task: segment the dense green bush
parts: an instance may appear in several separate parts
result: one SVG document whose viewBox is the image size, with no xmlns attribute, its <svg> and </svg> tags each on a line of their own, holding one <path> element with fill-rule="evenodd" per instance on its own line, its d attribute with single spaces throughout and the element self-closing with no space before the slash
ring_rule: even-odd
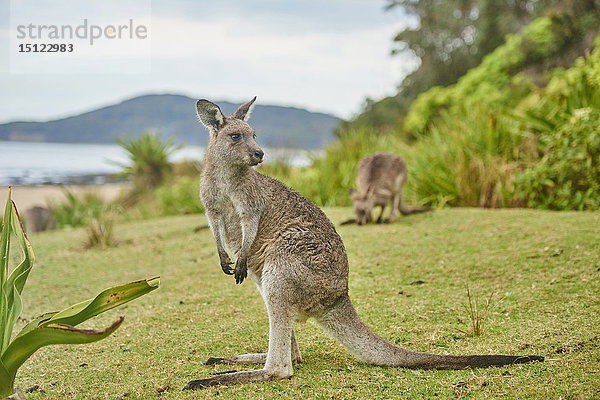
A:
<svg viewBox="0 0 600 400">
<path fill-rule="evenodd" d="M 430 127 L 429 133 L 423 136 L 405 153 L 409 167 L 409 175 L 406 192 L 421 203 L 436 205 L 443 205 L 497 207 L 505 207 L 521 205 L 514 193 L 514 173 L 524 167 L 525 163 L 535 152 L 535 146 L 532 135 L 523 134 L 518 128 L 518 122 L 508 115 L 494 113 L 483 105 L 463 112 L 462 118 L 456 118 L 444 113 L 440 119 Z"/>
<path fill-rule="evenodd" d="M 447 87 L 435 87 L 419 95 L 411 105 L 405 120 L 405 129 L 413 133 L 424 132 L 440 113 L 445 109 L 459 118 L 461 109 L 483 104 L 493 108 L 504 108 L 515 107 L 535 86 L 529 77 L 523 73 L 527 66 L 553 57 L 562 53 L 563 49 L 576 39 L 577 33 L 573 27 L 574 22 L 563 14 L 550 17 L 540 17 L 527 26 L 520 33 L 507 35 L 505 43 L 486 56 L 480 65 L 472 69 L 454 84 Z"/>
<path fill-rule="evenodd" d="M 573 67 L 566 70 L 556 69 L 551 80 L 545 89 L 531 95 L 522 103 L 524 128 L 536 134 L 539 143 L 538 156 L 523 173 L 517 175 L 517 190 L 519 197 L 525 200 L 528 206 L 555 209 L 600 209 L 600 37 L 596 39 L 596 49 L 587 57 L 578 59 Z"/>
<path fill-rule="evenodd" d="M 200 180 L 198 176 L 194 177 L 182 176 L 176 179 L 174 183 L 164 185 L 158 188 L 155 193 L 158 204 L 160 215 L 178 215 L 200 213 L 204 212 L 199 197 Z"/>
<path fill-rule="evenodd" d="M 101 218 L 115 207 L 111 205 L 106 205 L 98 195 L 94 193 L 87 193 L 80 196 L 76 195 L 68 189 L 64 189 L 64 193 L 66 197 L 66 201 L 60 202 L 54 202 L 50 207 L 54 218 L 56 222 L 56 229 L 71 227 L 87 226 L 95 220 Z"/>
<path fill-rule="evenodd" d="M 561 210 L 570 209 L 600 209 L 600 111 L 592 108 L 578 109 L 570 120 L 556 130 L 548 131 L 540 135 L 539 140 L 545 148 L 543 157 L 531 168 L 518 175 L 517 180 L 519 196 L 527 200 L 529 206 L 540 208 Z"/>
<path fill-rule="evenodd" d="M 519 61 L 518 57 L 511 61 L 510 57 L 518 54 L 518 35 L 507 37 L 507 43 L 485 58 L 481 65 L 468 73 L 453 87 L 432 89 L 414 103 L 415 117 L 421 118 L 422 127 L 429 126 L 406 155 L 413 175 L 406 188 L 425 203 L 498 207 L 526 205 L 536 207 L 558 209 L 599 209 L 598 190 L 600 186 L 598 170 L 598 123 L 597 112 L 600 108 L 600 38 L 596 42 L 596 49 L 591 55 L 577 59 L 573 67 L 553 70 L 547 87 L 539 88 L 528 83 L 521 85 L 522 90 L 516 88 L 521 75 L 517 74 L 508 80 L 499 78 L 510 77 L 508 68 L 500 67 Z M 547 39 L 562 30 L 547 19 L 538 19 L 524 30 L 526 40 L 537 44 L 536 51 L 556 51 L 564 42 L 552 43 Z M 486 104 L 493 104 L 496 111 L 492 113 Z M 508 100 L 500 100 L 504 93 Z M 490 121 L 488 128 L 485 122 L 489 117 Z M 430 117 L 435 113 L 439 116 L 434 119 Z M 497 68 L 497 74 L 493 75 L 493 68 Z M 529 57 L 534 50 L 528 50 Z"/>
<path fill-rule="evenodd" d="M 523 62 L 525 58 L 521 49 L 522 41 L 521 34 L 507 35 L 506 43 L 485 57 L 480 65 L 472 69 L 455 84 L 447 87 L 435 87 L 419 95 L 411 105 L 405 121 L 405 129 L 412 132 L 424 132 L 434 118 L 440 115 L 441 110 L 473 104 L 486 104 L 490 106 L 504 105 L 510 102 L 510 99 L 515 97 L 511 91 L 512 87 L 513 74 Z"/>
</svg>

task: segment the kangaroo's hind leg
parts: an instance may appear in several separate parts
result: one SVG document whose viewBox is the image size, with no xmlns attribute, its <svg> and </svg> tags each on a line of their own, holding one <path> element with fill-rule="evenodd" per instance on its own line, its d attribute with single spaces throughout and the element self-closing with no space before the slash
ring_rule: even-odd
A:
<svg viewBox="0 0 600 400">
<path fill-rule="evenodd" d="M 270 331 L 269 340 L 269 351 L 266 357 L 264 368 L 256 370 L 247 371 L 231 372 L 212 376 L 208 378 L 204 379 L 190 381 L 184 388 L 184 390 L 193 389 L 197 389 L 220 385 L 232 385 L 243 383 L 288 378 L 293 375 L 293 371 L 291 353 L 291 341 L 293 329 L 292 319 L 285 313 L 280 313 L 274 310 L 269 312 Z"/>
<path fill-rule="evenodd" d="M 212 376 L 211 378 L 190 381 L 183 389 L 196 389 L 219 385 L 232 385 L 241 383 L 289 378 L 293 375 L 292 356 L 292 343 L 294 314 L 288 302 L 288 295 L 289 291 L 284 282 L 280 282 L 280 278 L 275 273 L 270 277 L 268 271 L 274 269 L 265 264 L 263 271 L 262 295 L 265 302 L 269 319 L 269 347 L 265 361 L 264 368 L 250 371 L 231 372 Z M 256 359 L 263 357 L 259 355 L 250 357 Z"/>
</svg>

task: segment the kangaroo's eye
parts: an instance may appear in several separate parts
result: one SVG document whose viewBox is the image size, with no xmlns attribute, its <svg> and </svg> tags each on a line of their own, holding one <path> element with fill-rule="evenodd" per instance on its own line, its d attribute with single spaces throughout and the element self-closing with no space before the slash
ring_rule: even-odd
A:
<svg viewBox="0 0 600 400">
<path fill-rule="evenodd" d="M 256 139 L 256 134 L 253 134 L 253 138 Z"/>
<path fill-rule="evenodd" d="M 241 134 L 231 134 L 230 136 L 233 141 L 236 142 L 240 140 L 241 138 Z"/>
</svg>

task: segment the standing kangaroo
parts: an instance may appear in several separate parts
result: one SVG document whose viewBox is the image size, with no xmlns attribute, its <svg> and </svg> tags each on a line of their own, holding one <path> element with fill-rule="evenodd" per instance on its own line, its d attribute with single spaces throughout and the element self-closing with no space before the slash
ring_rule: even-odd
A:
<svg viewBox="0 0 600 400">
<path fill-rule="evenodd" d="M 269 338 L 268 353 L 247 354 L 223 358 L 209 358 L 205 364 L 264 363 L 263 369 L 219 374 L 206 379 L 190 381 L 184 389 L 288 378 L 293 374 L 293 362 L 300 362 L 301 358 L 293 328 L 293 322 L 303 322 L 312 316 L 323 329 L 340 342 L 360 360 L 374 365 L 416 368 L 457 368 L 512 364 L 544 360 L 539 356 L 475 355 L 469 356 L 437 355 L 409 350 L 395 345 L 373 333 L 358 317 L 348 296 L 348 264 L 345 248 L 333 225 L 323 212 L 308 199 L 276 180 L 257 172 L 252 168 L 261 162 L 264 154 L 255 140 L 255 131 L 246 123 L 255 99 L 241 106 L 232 116 L 224 116 L 218 106 L 206 100 L 199 100 L 196 105 L 199 118 L 210 131 L 201 183 L 201 195 L 209 225 L 214 235 L 223 272 L 235 276 L 236 283 L 242 283 L 247 274 L 254 281 L 266 305 L 269 321 Z M 228 253 L 237 257 L 234 269 Z"/>
<path fill-rule="evenodd" d="M 358 192 L 350 188 L 350 195 L 353 202 L 356 215 L 356 222 L 360 225 L 372 222 L 372 211 L 377 205 L 382 209 L 376 223 L 381 223 L 383 214 L 387 204 L 391 198 L 392 204 L 390 215 L 384 222 L 393 222 L 397 217 L 397 210 L 404 215 L 421 212 L 429 211 L 429 208 L 409 208 L 403 200 L 402 189 L 407 177 L 407 171 L 405 162 L 400 156 L 387 153 L 379 153 L 362 158 L 358 164 L 358 171 L 356 183 Z"/>
</svg>

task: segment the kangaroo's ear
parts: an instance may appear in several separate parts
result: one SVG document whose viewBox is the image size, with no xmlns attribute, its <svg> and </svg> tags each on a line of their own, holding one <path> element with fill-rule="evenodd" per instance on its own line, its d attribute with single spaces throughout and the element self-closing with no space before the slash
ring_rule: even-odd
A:
<svg viewBox="0 0 600 400">
<path fill-rule="evenodd" d="M 202 99 L 198 100 L 196 104 L 197 114 L 201 122 L 210 130 L 217 131 L 221 129 L 225 122 L 225 117 L 217 105 L 207 100 Z"/>
<path fill-rule="evenodd" d="M 254 103 L 256 99 L 256 95 L 252 100 L 240 106 L 233 115 L 234 118 L 239 119 L 244 121 L 248 121 L 249 118 L 251 113 L 254 106 Z"/>
</svg>

